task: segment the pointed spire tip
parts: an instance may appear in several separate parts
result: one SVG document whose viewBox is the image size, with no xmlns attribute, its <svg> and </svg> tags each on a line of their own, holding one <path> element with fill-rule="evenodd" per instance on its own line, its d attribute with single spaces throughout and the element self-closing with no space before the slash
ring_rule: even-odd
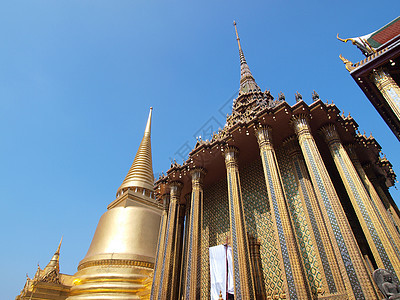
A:
<svg viewBox="0 0 400 300">
<path fill-rule="evenodd" d="M 240 40 L 237 29 L 236 22 L 235 20 L 234 22 L 235 31 L 236 35 L 236 39 L 238 44 L 240 61 L 241 70 L 240 91 L 243 92 L 256 91 L 260 90 L 253 77 L 247 64 L 241 45 Z"/>
<path fill-rule="evenodd" d="M 236 21 L 234 20 L 233 24 L 235 28 L 236 38 L 238 42 L 239 50 L 241 50 L 240 39 L 238 33 L 237 28 L 236 24 L 237 25 Z"/>
<path fill-rule="evenodd" d="M 59 255 L 61 246 L 63 239 L 63 234 L 62 236 L 58 246 L 56 253 L 58 253 Z"/>
<path fill-rule="evenodd" d="M 150 107 L 150 111 L 149 114 L 148 119 L 145 130 L 145 135 L 148 134 L 152 133 L 151 132 L 151 123 L 152 113 L 153 107 Z"/>
</svg>

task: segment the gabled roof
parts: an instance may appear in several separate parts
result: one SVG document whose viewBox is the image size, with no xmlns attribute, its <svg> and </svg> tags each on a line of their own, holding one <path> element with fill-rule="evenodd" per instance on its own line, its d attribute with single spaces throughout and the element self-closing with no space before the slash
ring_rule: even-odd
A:
<svg viewBox="0 0 400 300">
<path fill-rule="evenodd" d="M 379 29 L 369 34 L 353 38 L 341 39 L 338 35 L 338 39 L 344 42 L 351 41 L 355 45 L 367 56 L 368 56 L 374 53 L 383 45 L 400 35 L 400 16 L 398 17 Z"/>
</svg>

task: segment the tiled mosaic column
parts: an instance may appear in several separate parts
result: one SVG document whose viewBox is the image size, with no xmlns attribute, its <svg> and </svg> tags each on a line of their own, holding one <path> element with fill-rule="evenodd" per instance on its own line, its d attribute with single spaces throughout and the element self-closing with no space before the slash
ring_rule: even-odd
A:
<svg viewBox="0 0 400 300">
<path fill-rule="evenodd" d="M 175 181 L 170 183 L 170 201 L 168 218 L 166 234 L 165 241 L 165 248 L 162 263 L 162 267 L 160 279 L 160 288 L 156 299 L 172 299 L 171 294 L 174 280 L 173 271 L 175 259 L 174 255 L 176 251 L 176 238 L 178 225 L 179 209 L 179 202 L 182 186 L 182 182 Z"/>
<path fill-rule="evenodd" d="M 238 156 L 239 150 L 233 146 L 227 146 L 224 151 L 227 174 L 228 192 L 229 206 L 230 226 L 232 247 L 233 263 L 234 273 L 233 271 L 235 290 L 235 299 L 240 300 L 255 299 L 255 293 L 253 283 L 249 249 L 246 228 L 245 217 L 243 207 L 239 175 L 238 166 Z"/>
<path fill-rule="evenodd" d="M 200 280 L 201 262 L 201 233 L 203 209 L 203 181 L 206 171 L 201 168 L 197 168 L 190 171 L 192 179 L 192 185 L 190 219 L 188 230 L 187 243 L 188 243 L 187 252 L 186 277 L 184 289 L 183 299 L 200 299 L 200 292 L 201 284 Z"/>
<path fill-rule="evenodd" d="M 345 288 L 336 255 L 340 255 L 340 253 L 336 253 L 331 243 L 331 238 L 329 235 L 312 185 L 307 170 L 297 139 L 293 136 L 284 143 L 292 163 L 293 170 L 298 184 L 304 210 L 308 227 L 312 229 L 309 234 L 313 245 L 317 248 L 316 255 L 318 263 L 318 267 L 322 278 L 319 293 L 324 294 L 345 294 Z M 342 269 L 345 267 L 342 264 Z"/>
<path fill-rule="evenodd" d="M 397 117 L 400 121 L 400 87 L 396 83 L 388 72 L 383 68 L 375 69 L 371 75 L 373 81 Z"/>
<path fill-rule="evenodd" d="M 336 258 L 343 261 L 338 264 L 345 267 L 346 271 L 341 273 L 345 284 L 349 299 L 374 299 L 378 297 L 361 254 L 349 223 L 347 219 L 329 175 L 310 130 L 306 115 L 298 115 L 292 118 L 292 123 L 298 138 L 299 142 L 311 179 L 317 199 L 321 206 L 321 211 L 326 222 L 327 228 L 330 235 L 335 237 L 335 241 L 332 240 L 333 247 L 339 251 L 341 256 Z"/>
<path fill-rule="evenodd" d="M 169 194 L 165 194 L 162 196 L 163 202 L 163 210 L 162 214 L 160 227 L 156 257 L 154 271 L 153 280 L 150 299 L 155 299 L 158 294 L 162 267 L 162 261 L 164 252 L 165 240 L 167 226 L 168 216 Z"/>
<path fill-rule="evenodd" d="M 188 236 L 190 220 L 191 204 L 191 193 L 189 193 L 185 195 L 185 227 L 184 231 L 183 248 L 182 258 L 181 273 L 181 281 L 180 286 L 179 299 L 184 299 L 185 293 L 186 278 L 187 270 L 187 264 L 188 242 Z"/>
<path fill-rule="evenodd" d="M 252 265 L 254 284 L 256 299 L 258 300 L 258 299 L 262 300 L 267 299 L 267 297 L 264 284 L 263 275 L 262 265 L 260 251 L 260 243 L 257 239 L 250 235 L 248 235 L 249 245 L 250 257 Z"/>
<path fill-rule="evenodd" d="M 343 182 L 359 221 L 367 240 L 376 262 L 379 268 L 383 268 L 389 270 L 396 279 L 396 274 L 400 274 L 400 262 L 397 254 L 383 228 L 379 218 L 374 210 L 371 199 L 368 194 L 355 168 L 341 142 L 335 127 L 332 123 L 321 128 L 320 130 L 329 147 L 330 151 Z"/>
<path fill-rule="evenodd" d="M 173 279 L 171 284 L 172 288 L 171 293 L 171 299 L 179 299 L 179 290 L 181 279 L 182 254 L 183 244 L 184 229 L 185 209 L 185 204 L 179 204 L 178 211 L 178 222 L 176 230 L 175 243 L 174 255 L 173 272 Z"/>
<path fill-rule="evenodd" d="M 311 299 L 310 291 L 302 263 L 300 260 L 301 258 L 296 240 L 293 230 L 288 210 L 286 205 L 286 201 L 282 186 L 275 153 L 272 143 L 271 128 L 262 126 L 255 128 L 255 132 L 259 145 L 261 155 L 265 178 L 271 210 L 271 215 L 274 222 L 274 231 L 276 234 L 276 238 L 281 264 L 281 269 L 286 271 L 282 274 L 286 285 L 285 290 L 287 291 L 286 298 L 291 299 Z"/>
<path fill-rule="evenodd" d="M 392 221 L 395 226 L 397 231 L 400 232 L 400 219 L 398 214 L 388 198 L 381 185 L 380 185 L 378 180 L 372 169 L 372 165 L 369 164 L 362 167 L 366 170 L 368 178 L 374 187 L 376 192 L 377 192 L 385 207 Z"/>
<path fill-rule="evenodd" d="M 383 203 L 383 202 L 376 191 L 373 185 L 366 174 L 359 161 L 356 152 L 356 146 L 353 144 L 345 146 L 350 158 L 360 177 L 360 178 L 369 194 L 372 201 L 371 203 L 380 221 L 381 226 L 385 229 L 395 249 L 398 256 L 399 256 L 400 238 L 399 233 L 395 227 L 393 220 L 390 216 Z"/>
</svg>

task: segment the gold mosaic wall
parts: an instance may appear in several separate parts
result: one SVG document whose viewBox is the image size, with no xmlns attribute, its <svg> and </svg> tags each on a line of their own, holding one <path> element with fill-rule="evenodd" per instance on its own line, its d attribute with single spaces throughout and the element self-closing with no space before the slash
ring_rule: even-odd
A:
<svg viewBox="0 0 400 300">
<path fill-rule="evenodd" d="M 270 213 L 263 171 L 261 163 L 261 159 L 257 159 L 251 163 L 240 168 L 240 175 L 243 203 L 246 217 L 247 231 L 261 242 L 260 251 L 265 289 L 268 296 L 278 295 L 284 293 L 280 266 L 278 258 L 274 231 Z M 229 214 L 227 188 L 227 183 L 225 177 L 212 186 L 205 188 L 204 193 L 204 218 L 202 234 L 202 282 L 201 295 L 202 299 L 209 299 L 209 257 L 208 248 L 214 246 L 226 243 L 226 239 L 229 231 Z"/>
<path fill-rule="evenodd" d="M 210 279 L 209 268 L 209 247 L 227 243 L 226 242 L 229 231 L 229 225 L 228 190 L 226 177 L 222 179 L 213 185 L 204 189 L 204 197 L 202 239 L 201 268 L 201 299 L 209 299 L 210 297 L 209 293 L 210 289 L 209 283 Z"/>
<path fill-rule="evenodd" d="M 272 296 L 284 293 L 283 286 L 282 272 L 277 253 L 277 249 L 274 231 L 267 194 L 263 169 L 260 157 L 251 163 L 240 168 L 240 173 L 242 193 L 246 218 L 247 231 L 261 242 L 260 253 L 264 277 L 265 289 L 267 296 Z"/>
<path fill-rule="evenodd" d="M 307 275 L 307 279 L 310 285 L 313 294 L 317 294 L 317 289 L 321 287 L 322 279 L 320 271 L 318 267 L 318 262 L 316 252 L 316 245 L 313 245 L 311 234 L 312 228 L 309 228 L 306 220 L 305 209 L 303 206 L 301 197 L 299 193 L 299 187 L 295 176 L 293 170 L 291 159 L 287 156 L 286 152 L 282 150 L 283 151 L 277 151 L 277 157 L 281 173 L 284 188 L 290 214 L 292 218 L 295 229 L 296 236 L 300 246 L 300 250 Z"/>
</svg>

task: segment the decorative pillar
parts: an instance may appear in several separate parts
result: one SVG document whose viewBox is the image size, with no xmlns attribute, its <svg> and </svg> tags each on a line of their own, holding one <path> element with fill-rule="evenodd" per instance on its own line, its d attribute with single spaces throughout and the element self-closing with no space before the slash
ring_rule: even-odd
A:
<svg viewBox="0 0 400 300">
<path fill-rule="evenodd" d="M 182 253 L 184 228 L 185 210 L 185 204 L 179 204 L 178 220 L 178 224 L 176 230 L 177 230 L 175 240 L 174 258 L 173 271 L 173 280 L 171 284 L 171 299 L 179 299 L 179 290 L 181 279 Z"/>
<path fill-rule="evenodd" d="M 188 244 L 187 251 L 186 277 L 184 289 L 184 299 L 200 299 L 200 292 L 201 284 L 200 280 L 201 260 L 201 234 L 203 211 L 203 181 L 206 171 L 202 168 L 196 168 L 190 171 L 192 179 L 192 188 L 190 210 L 190 220 L 188 224 L 188 233 L 187 240 Z"/>
<path fill-rule="evenodd" d="M 341 253 L 337 258 L 339 265 L 345 268 L 346 272 L 341 272 L 349 299 L 366 299 L 377 298 L 378 296 L 370 277 L 357 243 L 333 185 L 311 132 L 306 115 L 298 115 L 292 118 L 292 122 L 310 175 L 317 199 L 321 206 L 321 211 L 327 227 L 330 236 L 334 236 L 332 243 L 336 253 Z"/>
<path fill-rule="evenodd" d="M 248 235 L 250 255 L 252 266 L 254 282 L 255 294 L 257 300 L 266 300 L 267 298 L 264 283 L 263 273 L 261 260 L 260 249 L 260 243 L 257 239 L 250 235 Z"/>
<path fill-rule="evenodd" d="M 385 195 L 387 199 L 389 204 L 390 210 L 392 213 L 391 215 L 393 216 L 394 220 L 398 220 L 396 222 L 399 223 L 398 219 L 399 221 L 400 212 L 392 197 L 386 184 L 386 177 L 385 179 L 382 175 L 380 178 L 380 187 Z"/>
<path fill-rule="evenodd" d="M 392 221 L 395 226 L 397 231 L 400 233 L 400 219 L 398 214 L 396 210 L 391 203 L 386 194 L 379 183 L 379 181 L 374 173 L 373 169 L 371 164 L 369 164 L 365 166 L 364 167 L 367 172 L 367 175 L 383 203 Z"/>
<path fill-rule="evenodd" d="M 165 240 L 167 226 L 168 216 L 169 194 L 165 194 L 162 196 L 163 204 L 163 210 L 161 220 L 160 227 L 156 257 L 154 271 L 153 280 L 150 299 L 155 299 L 158 294 L 160 285 L 159 286 L 160 281 L 162 266 L 162 261 L 164 252 Z"/>
<path fill-rule="evenodd" d="M 255 299 L 255 294 L 252 277 L 252 272 L 246 228 L 245 217 L 243 207 L 241 190 L 238 167 L 238 157 L 239 151 L 237 147 L 227 145 L 224 152 L 227 172 L 228 192 L 229 206 L 230 226 L 233 255 L 233 273 L 235 289 L 235 300 L 248 299 Z"/>
<path fill-rule="evenodd" d="M 400 274 L 400 263 L 399 258 L 391 242 L 386 234 L 378 217 L 373 207 L 372 202 L 355 168 L 341 142 L 335 127 L 332 123 L 321 128 L 320 130 L 329 147 L 330 151 L 350 199 L 371 250 L 373 254 L 378 267 L 389 270 L 397 281 L 397 274 Z"/>
<path fill-rule="evenodd" d="M 185 227 L 184 231 L 183 250 L 182 257 L 181 274 L 181 278 L 179 295 L 179 299 L 185 299 L 185 292 L 187 269 L 188 244 L 188 239 L 190 219 L 191 205 L 191 193 L 189 193 L 184 196 L 186 205 L 185 206 Z"/>
<path fill-rule="evenodd" d="M 354 144 L 346 145 L 347 152 L 352 162 L 358 173 L 360 178 L 364 185 L 371 199 L 371 203 L 380 221 L 381 226 L 385 229 L 398 256 L 399 256 L 400 237 L 399 233 L 395 227 L 393 220 L 390 216 L 383 203 L 383 202 L 376 191 L 373 185 L 367 176 L 358 159 L 356 152 L 356 147 Z"/>
<path fill-rule="evenodd" d="M 309 284 L 307 283 L 303 265 L 301 261 L 301 257 L 293 230 L 289 214 L 286 203 L 275 153 L 272 142 L 271 127 L 260 126 L 255 128 L 255 133 L 259 144 L 266 184 L 271 210 L 271 215 L 273 220 L 275 236 L 277 243 L 279 257 L 280 255 L 281 269 L 284 270 L 282 275 L 284 279 L 286 293 L 286 298 L 291 299 L 311 299 Z"/>
<path fill-rule="evenodd" d="M 291 160 L 292 166 L 298 186 L 299 192 L 305 212 L 305 217 L 310 229 L 310 234 L 313 245 L 316 247 L 316 253 L 320 273 L 322 278 L 321 283 L 322 285 L 317 293 L 326 294 L 344 294 L 346 292 L 339 265 L 336 256 L 341 254 L 335 252 L 330 240 L 335 237 L 329 235 L 323 216 L 312 185 L 307 170 L 297 139 L 293 137 L 285 141 L 285 145 Z"/>
<path fill-rule="evenodd" d="M 173 299 L 171 294 L 173 289 L 171 288 L 174 280 L 173 274 L 175 258 L 174 256 L 176 248 L 176 238 L 178 225 L 179 209 L 179 202 L 181 191 L 183 184 L 178 181 L 174 181 L 170 183 L 170 201 L 168 219 L 165 241 L 165 248 L 163 256 L 162 267 L 160 279 L 160 286 L 157 299 Z"/>
<path fill-rule="evenodd" d="M 379 68 L 374 70 L 371 76 L 372 79 L 379 91 L 380 91 L 392 110 L 400 121 L 400 87 L 396 83 L 391 76 L 388 71 L 383 68 Z"/>
</svg>

